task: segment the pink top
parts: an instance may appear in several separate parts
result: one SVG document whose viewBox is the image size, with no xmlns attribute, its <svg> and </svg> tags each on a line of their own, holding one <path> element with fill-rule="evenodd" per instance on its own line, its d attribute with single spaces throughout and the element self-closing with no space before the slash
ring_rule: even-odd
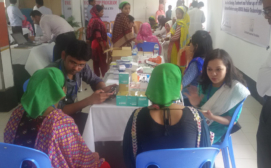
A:
<svg viewBox="0 0 271 168">
<path fill-rule="evenodd" d="M 28 28 L 31 33 L 32 37 L 34 35 L 34 31 L 32 26 L 30 22 L 26 20 L 28 19 L 26 17 L 24 14 L 24 18 L 25 18 L 22 22 L 22 28 Z"/>
<path fill-rule="evenodd" d="M 145 42 L 154 42 L 158 44 L 159 44 L 159 54 L 161 54 L 161 46 L 157 37 L 153 35 L 152 36 L 152 32 L 151 27 L 149 23 L 143 23 L 141 27 L 140 28 L 139 32 L 136 39 L 138 41 L 143 40 Z"/>
<path fill-rule="evenodd" d="M 156 22 L 159 23 L 158 20 L 158 16 L 161 15 L 165 16 L 166 17 L 164 10 L 164 6 L 165 5 L 161 4 L 160 3 L 158 11 L 156 13 Z"/>
</svg>

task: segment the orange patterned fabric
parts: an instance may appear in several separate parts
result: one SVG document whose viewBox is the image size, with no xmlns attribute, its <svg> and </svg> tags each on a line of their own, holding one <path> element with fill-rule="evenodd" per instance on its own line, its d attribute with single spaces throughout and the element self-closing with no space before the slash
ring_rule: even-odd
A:
<svg viewBox="0 0 271 168">
<path fill-rule="evenodd" d="M 38 133 L 35 144 L 35 149 L 39 150 L 47 154 L 51 161 L 52 167 L 60 167 L 67 168 L 65 167 L 74 168 L 97 168 L 101 167 L 105 160 L 103 159 L 96 160 L 94 154 L 89 150 L 80 134 L 76 125 L 71 117 L 65 114 L 61 110 L 57 109 L 50 113 L 43 121 L 42 125 Z M 15 138 L 16 132 L 21 119 L 25 111 L 23 107 L 19 106 L 12 114 L 8 123 L 5 129 L 4 138 L 5 143 L 13 143 Z"/>
<path fill-rule="evenodd" d="M 122 13 L 119 13 L 116 17 L 114 24 L 112 38 L 113 46 L 116 47 L 122 47 L 126 45 L 131 42 L 131 41 L 135 39 L 135 38 L 132 32 L 132 28 L 130 27 L 129 20 L 128 16 Z"/>
</svg>

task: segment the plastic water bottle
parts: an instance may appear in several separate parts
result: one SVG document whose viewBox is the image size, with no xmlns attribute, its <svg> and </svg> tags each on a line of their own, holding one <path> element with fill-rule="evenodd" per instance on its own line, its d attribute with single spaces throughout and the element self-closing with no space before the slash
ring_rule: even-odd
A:
<svg viewBox="0 0 271 168">
<path fill-rule="evenodd" d="M 159 45 L 157 44 L 155 44 L 154 49 L 154 57 L 155 59 L 158 55 L 159 57 Z"/>
<path fill-rule="evenodd" d="M 132 56 L 133 62 L 139 63 L 138 62 L 138 58 L 137 53 L 138 55 L 138 50 L 136 46 L 132 51 Z"/>
<path fill-rule="evenodd" d="M 136 46 L 132 51 L 132 56 L 137 56 L 138 50 Z"/>
</svg>

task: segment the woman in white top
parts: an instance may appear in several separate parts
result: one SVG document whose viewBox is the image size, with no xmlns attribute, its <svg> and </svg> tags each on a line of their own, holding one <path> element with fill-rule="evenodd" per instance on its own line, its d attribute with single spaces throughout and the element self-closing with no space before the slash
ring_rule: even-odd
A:
<svg viewBox="0 0 271 168">
<path fill-rule="evenodd" d="M 162 52 L 163 50 L 162 56 L 163 54 L 165 62 L 168 62 L 167 58 L 168 58 L 167 56 L 169 44 L 170 43 L 170 39 L 171 35 L 170 30 L 172 26 L 172 20 L 168 20 L 170 21 L 166 22 L 164 27 L 166 31 L 166 37 L 161 39 L 163 49 Z"/>
<path fill-rule="evenodd" d="M 152 34 L 158 37 L 165 37 L 167 35 L 167 31 L 165 27 L 166 23 L 170 20 L 166 18 L 161 18 L 159 22 L 159 26 L 160 25 L 158 29 L 159 30 L 157 30 Z"/>
</svg>

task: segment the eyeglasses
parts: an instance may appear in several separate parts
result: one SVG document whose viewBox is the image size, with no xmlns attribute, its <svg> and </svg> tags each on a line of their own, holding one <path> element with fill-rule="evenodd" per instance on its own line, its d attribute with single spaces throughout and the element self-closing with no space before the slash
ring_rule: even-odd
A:
<svg viewBox="0 0 271 168">
<path fill-rule="evenodd" d="M 70 64 L 74 67 L 84 68 L 85 66 L 85 64 L 78 64 L 72 61 L 69 61 Z"/>
</svg>

